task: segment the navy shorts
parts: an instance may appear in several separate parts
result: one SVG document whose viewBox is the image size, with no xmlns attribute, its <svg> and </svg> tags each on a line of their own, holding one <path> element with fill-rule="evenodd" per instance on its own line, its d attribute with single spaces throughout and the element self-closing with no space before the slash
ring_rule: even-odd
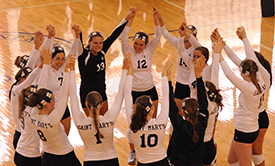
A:
<svg viewBox="0 0 275 166">
<path fill-rule="evenodd" d="M 14 159 L 14 163 L 18 166 L 41 166 L 41 156 L 32 158 L 26 157 L 22 155 L 17 152 L 15 152 Z"/>
<path fill-rule="evenodd" d="M 259 134 L 259 130 L 258 130 L 254 132 L 247 133 L 239 131 L 236 129 L 235 128 L 234 139 L 236 142 L 245 143 L 251 144 L 252 143 L 256 140 Z"/>
<path fill-rule="evenodd" d="M 167 157 L 159 161 L 151 163 L 143 164 L 139 162 L 138 162 L 137 166 L 170 166 L 169 161 L 168 163 Z"/>
<path fill-rule="evenodd" d="M 71 166 L 81 166 L 81 164 L 75 154 L 74 151 L 71 151 L 70 153 L 63 155 L 56 155 L 45 152 L 44 153 L 42 161 L 42 166 L 64 166 L 62 165 Z"/>
<path fill-rule="evenodd" d="M 20 132 L 16 130 L 15 131 L 13 138 L 13 143 L 14 149 L 16 149 L 19 139 L 21 135 L 21 132 Z"/>
<path fill-rule="evenodd" d="M 68 118 L 68 116 L 69 118 L 71 114 L 70 113 L 69 107 L 67 106 L 62 118 L 61 121 Z"/>
<path fill-rule="evenodd" d="M 265 110 L 259 113 L 259 115 L 258 124 L 259 122 L 259 129 L 267 129 L 269 125 L 269 118 L 266 112 L 266 110 Z"/>
<path fill-rule="evenodd" d="M 180 99 L 182 100 L 187 97 L 190 97 L 190 89 L 189 85 L 185 85 L 178 82 L 176 82 L 176 87 L 174 93 L 174 98 Z"/>
<path fill-rule="evenodd" d="M 87 96 L 89 92 L 93 91 L 97 91 L 102 97 L 102 102 L 106 101 L 107 99 L 107 95 L 105 90 L 93 90 L 93 89 L 89 91 L 87 90 L 81 90 L 80 88 L 80 97 L 82 108 L 86 108 L 85 101 L 86 103 L 86 96 Z"/>
<path fill-rule="evenodd" d="M 210 164 L 217 162 L 215 161 L 216 159 L 216 148 L 214 143 L 214 139 L 212 138 L 210 141 L 206 142 L 204 142 L 205 158 L 203 159 L 204 165 L 212 165 Z"/>
<path fill-rule="evenodd" d="M 135 104 L 136 99 L 141 96 L 144 95 L 150 96 L 153 102 L 154 101 L 158 100 L 158 94 L 156 89 L 155 86 L 153 88 L 147 91 L 142 91 L 144 92 L 138 91 L 132 91 L 133 104 Z"/>
<path fill-rule="evenodd" d="M 119 166 L 119 163 L 118 158 L 114 158 L 114 159 L 105 160 L 97 161 L 84 161 L 84 166 Z"/>
</svg>

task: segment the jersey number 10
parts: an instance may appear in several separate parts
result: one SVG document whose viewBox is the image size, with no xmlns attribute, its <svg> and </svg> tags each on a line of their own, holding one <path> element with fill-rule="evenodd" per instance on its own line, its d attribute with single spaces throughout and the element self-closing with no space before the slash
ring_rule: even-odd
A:
<svg viewBox="0 0 275 166">
<path fill-rule="evenodd" d="M 155 134 L 151 134 L 147 136 L 147 146 L 151 147 L 155 147 L 158 143 L 158 136 Z M 146 148 L 146 141 L 145 143 L 146 139 L 146 135 L 144 134 L 140 136 L 141 140 L 141 148 Z"/>
</svg>

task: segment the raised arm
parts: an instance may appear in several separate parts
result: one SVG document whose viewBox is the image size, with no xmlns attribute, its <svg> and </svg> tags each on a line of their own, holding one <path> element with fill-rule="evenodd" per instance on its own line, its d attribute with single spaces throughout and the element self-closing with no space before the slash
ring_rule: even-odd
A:
<svg viewBox="0 0 275 166">
<path fill-rule="evenodd" d="M 132 92 L 133 74 L 133 67 L 131 62 L 129 65 L 129 67 L 125 85 L 125 103 L 126 115 L 128 123 L 128 126 L 130 126 L 131 122 L 131 118 L 133 111 L 133 105 L 132 96 L 131 92 Z M 129 53 L 126 55 L 129 56 Z"/>
<path fill-rule="evenodd" d="M 130 63 L 132 64 L 131 57 L 130 59 L 130 54 L 129 54 L 124 58 L 123 63 L 122 71 L 117 95 L 112 106 L 107 112 L 104 116 L 106 117 L 108 116 L 107 120 L 108 119 L 113 119 L 114 121 L 116 120 L 119 113 L 121 109 L 122 101 L 123 103 L 124 93 L 125 85 L 127 73 L 128 72 Z"/>
<path fill-rule="evenodd" d="M 162 73 L 162 94 L 161 107 L 161 111 L 158 117 L 158 119 L 167 119 L 168 121 L 169 107 L 169 86 L 168 82 L 171 81 L 171 68 L 173 64 L 171 59 L 168 56 L 168 59 L 165 64 Z"/>
<path fill-rule="evenodd" d="M 43 88 L 47 88 L 48 78 L 49 67 L 51 59 L 51 54 L 48 48 L 45 48 L 44 45 L 40 51 L 40 53 L 43 58 L 43 62 L 44 62 L 41 73 L 39 78 L 38 85 L 38 89 Z"/>
<path fill-rule="evenodd" d="M 37 60 L 39 59 L 39 50 L 41 46 L 43 43 L 44 37 L 42 32 L 41 31 L 37 31 L 35 32 L 34 41 L 34 45 L 35 45 L 30 55 L 25 67 L 29 67 L 33 69 L 34 69 L 37 64 Z"/>
<path fill-rule="evenodd" d="M 70 52 L 72 52 L 68 54 L 71 54 L 72 53 L 76 54 L 76 58 L 77 57 L 82 54 L 84 49 L 81 41 L 82 35 L 81 29 L 79 25 L 73 24 L 72 28 L 75 34 L 74 40 L 71 47 Z"/>
<path fill-rule="evenodd" d="M 208 118 L 209 114 L 207 109 L 208 107 L 208 103 L 206 93 L 206 91 L 203 80 L 202 81 L 202 76 L 201 74 L 205 65 L 205 58 L 204 56 L 200 56 L 202 57 L 198 58 L 194 67 L 195 74 L 197 83 L 197 97 L 199 105 L 199 111 Z"/>
</svg>

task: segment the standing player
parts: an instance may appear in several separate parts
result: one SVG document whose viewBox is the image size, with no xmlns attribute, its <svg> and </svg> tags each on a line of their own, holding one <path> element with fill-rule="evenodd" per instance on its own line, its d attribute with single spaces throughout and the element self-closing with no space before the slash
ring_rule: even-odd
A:
<svg viewBox="0 0 275 166">
<path fill-rule="evenodd" d="M 117 118 L 120 111 L 124 96 L 124 89 L 127 72 L 130 63 L 132 63 L 128 55 L 124 59 L 120 82 L 118 92 L 113 105 L 104 115 L 100 115 L 100 110 L 102 106 L 102 97 L 98 92 L 94 91 L 89 92 L 86 98 L 86 104 L 89 112 L 89 116 L 85 117 L 79 109 L 78 99 L 76 93 L 76 82 L 75 75 L 70 76 L 70 81 L 72 85 L 70 89 L 70 94 L 71 104 L 73 119 L 78 129 L 80 135 L 84 143 L 84 166 L 118 166 L 119 164 L 117 155 L 114 147 L 113 138 L 113 133 L 115 122 Z"/>
<path fill-rule="evenodd" d="M 190 70 L 192 70 L 181 56 L 178 52 L 177 63 L 176 86 L 174 94 L 175 94 L 175 101 L 179 109 L 181 108 L 182 102 L 184 98 L 189 97 L 190 97 L 190 90 L 189 86 Z M 202 45 L 197 41 L 196 34 L 197 36 L 197 31 L 196 27 L 192 25 L 188 25 L 186 30 L 191 34 L 190 39 L 184 38 L 184 44 L 185 50 L 188 55 L 186 58 L 190 59 L 192 62 L 194 49 Z M 157 17 L 159 20 L 160 25 L 162 34 L 168 41 L 171 44 L 176 48 L 179 53 L 179 49 L 180 47 L 178 46 L 179 42 L 178 43 L 179 38 L 177 38 L 170 34 L 167 30 L 161 15 L 158 11 L 157 13 Z"/>
<path fill-rule="evenodd" d="M 252 165 L 251 161 L 252 157 L 251 153 L 252 151 L 252 145 L 258 136 L 259 132 L 258 119 L 258 115 L 260 111 L 261 106 L 263 103 L 263 99 L 265 92 L 269 89 L 270 85 L 270 75 L 265 69 L 259 62 L 255 55 L 249 42 L 247 38 L 243 27 L 239 27 L 236 32 L 238 36 L 244 43 L 246 54 L 248 59 L 243 60 L 240 64 L 241 75 L 243 79 L 236 77 L 224 60 L 222 55 L 220 59 L 220 63 L 224 72 L 226 76 L 241 92 L 239 96 L 239 106 L 235 112 L 234 121 L 235 130 L 234 137 L 232 141 L 228 157 L 228 161 L 229 165 L 238 165 L 243 166 Z"/>
<path fill-rule="evenodd" d="M 134 17 L 131 18 L 128 22 L 121 35 L 121 40 L 122 52 L 125 58 L 127 52 L 130 52 L 134 70 L 134 75 L 132 91 L 133 102 L 135 102 L 137 98 L 143 95 L 150 95 L 154 105 L 154 113 L 153 117 L 155 118 L 157 114 L 158 102 L 158 96 L 156 88 L 154 83 L 153 76 L 151 70 L 153 54 L 159 43 L 161 37 L 161 33 L 158 19 L 157 19 L 156 15 L 157 9 L 153 4 L 153 14 L 155 26 L 155 34 L 153 38 L 150 42 L 147 34 L 143 32 L 137 32 L 134 37 L 133 42 L 133 46 L 130 45 L 129 41 L 128 36 Z M 135 150 L 134 145 L 130 143 L 131 139 L 129 133 L 129 128 L 127 134 L 129 141 L 131 151 L 129 155 L 128 162 L 130 164 L 135 164 Z M 135 16 L 138 9 L 136 8 L 131 8 L 131 10 Z M 133 103 L 133 104 L 135 108 L 135 103 Z"/>
<path fill-rule="evenodd" d="M 169 105 L 168 100 L 169 96 L 168 91 L 168 80 L 171 81 L 171 68 L 172 64 L 171 60 L 168 60 L 165 65 L 162 74 L 162 91 L 161 110 L 157 118 L 154 118 L 153 116 L 155 109 L 151 97 L 143 95 L 136 99 L 135 105 L 137 106 L 133 107 L 133 103 L 131 95 L 133 79 L 133 73 L 129 72 L 132 66 L 131 65 L 129 70 L 126 82 L 125 97 L 125 102 L 126 114 L 129 126 L 131 130 L 130 133 L 133 143 L 135 147 L 138 165 L 167 166 L 169 165 L 166 152 L 163 145 L 166 127 L 168 120 Z"/>
<path fill-rule="evenodd" d="M 172 164 L 176 166 L 183 166 L 181 165 L 190 166 L 201 166 L 203 165 L 204 149 L 203 151 L 204 146 L 203 141 L 208 118 L 209 114 L 207 109 L 208 105 L 207 97 L 206 92 L 202 78 L 201 73 L 205 65 L 205 56 L 201 56 L 197 61 L 194 67 L 197 84 L 197 100 L 194 98 L 187 98 L 183 100 L 182 107 L 180 113 L 176 104 L 174 100 L 173 93 L 173 88 L 170 81 L 170 102 L 169 117 L 174 128 L 173 135 L 169 143 L 169 146 L 167 152 Z"/>
<path fill-rule="evenodd" d="M 29 101 L 29 106 L 34 107 L 31 111 L 31 122 L 36 131 L 40 138 L 43 142 L 43 147 L 44 153 L 42 161 L 42 166 L 46 166 L 50 165 L 55 166 L 65 165 L 70 166 L 79 166 L 81 165 L 79 161 L 75 155 L 73 148 L 68 139 L 63 126 L 60 121 L 65 110 L 67 103 L 69 87 L 69 68 L 72 72 L 74 71 L 75 59 L 71 54 L 68 58 L 65 69 L 64 79 L 58 104 L 55 107 L 55 99 L 54 94 L 51 90 L 43 88 L 46 86 L 42 84 L 38 84 L 39 90 L 31 95 Z M 44 63 L 43 68 L 41 74 L 42 78 L 47 77 L 47 69 L 50 62 L 51 56 L 50 52 L 44 48 L 41 53 L 43 57 Z M 45 83 L 42 81 L 40 76 L 40 83 Z"/>
<path fill-rule="evenodd" d="M 74 24 L 72 28 L 75 32 L 75 41 L 77 41 L 78 53 L 77 51 L 79 69 L 81 78 L 80 93 L 80 98 L 83 109 L 87 117 L 89 112 L 89 111 L 85 104 L 85 99 L 87 95 L 90 91 L 95 91 L 99 92 L 103 99 L 102 102 L 101 115 L 104 115 L 108 108 L 107 96 L 106 94 L 105 73 L 106 69 L 105 56 L 108 50 L 111 46 L 114 41 L 119 37 L 129 19 L 133 16 L 132 12 L 128 12 L 126 16 L 116 28 L 109 37 L 104 40 L 102 34 L 97 31 L 92 32 L 89 36 L 88 47 L 84 49 L 82 43 L 82 34 L 79 26 Z"/>
</svg>

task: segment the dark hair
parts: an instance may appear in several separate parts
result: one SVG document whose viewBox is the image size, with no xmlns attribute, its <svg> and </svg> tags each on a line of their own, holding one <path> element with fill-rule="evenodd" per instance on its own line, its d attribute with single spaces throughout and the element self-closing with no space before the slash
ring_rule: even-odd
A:
<svg viewBox="0 0 275 166">
<path fill-rule="evenodd" d="M 189 24 L 191 25 L 187 25 L 187 27 L 185 27 L 193 31 L 195 38 L 197 34 L 197 28 L 193 25 Z"/>
<path fill-rule="evenodd" d="M 141 95 L 143 96 L 138 97 L 135 102 L 136 106 L 136 109 L 133 113 L 131 117 L 131 120 L 130 129 L 135 133 L 147 124 L 147 116 L 150 111 L 152 106 L 152 102 L 150 97 L 145 95 Z"/>
<path fill-rule="evenodd" d="M 14 63 L 18 68 L 22 68 L 26 66 L 24 65 L 26 65 L 29 58 L 29 56 L 28 55 L 25 55 L 21 56 L 17 56 L 14 62 Z"/>
<path fill-rule="evenodd" d="M 149 38 L 147 34 L 143 32 L 140 31 L 136 33 L 133 39 L 134 40 L 137 38 L 144 41 L 145 42 L 145 46 L 149 41 Z"/>
<path fill-rule="evenodd" d="M 104 136 L 100 133 L 99 128 L 97 116 L 97 109 L 100 109 L 100 106 L 102 102 L 102 96 L 96 91 L 91 91 L 91 93 L 90 91 L 86 97 L 86 100 L 89 110 L 93 112 L 93 115 L 94 125 L 97 131 L 97 133 L 100 138 L 104 138 Z"/>
<path fill-rule="evenodd" d="M 258 67 L 257 65 L 253 60 L 249 59 L 246 59 L 242 61 L 240 65 L 241 71 L 244 74 L 249 76 L 251 80 L 251 81 L 256 87 L 259 93 L 262 93 L 262 90 L 258 82 L 257 81 L 256 72 L 258 71 Z"/>
<path fill-rule="evenodd" d="M 204 55 L 206 59 L 205 63 L 207 63 L 207 62 L 209 58 L 209 51 L 206 47 L 200 46 L 198 47 L 193 51 L 197 50 L 201 51 L 203 55 Z"/>
<path fill-rule="evenodd" d="M 272 83 L 272 75 L 271 66 L 269 62 L 269 60 L 268 62 L 260 52 L 255 51 L 253 52 L 257 55 L 256 56 L 263 67 L 269 72 L 270 76 L 270 87 Z"/>
<path fill-rule="evenodd" d="M 12 84 L 12 85 L 9 92 L 9 100 L 11 100 L 11 93 L 13 86 L 17 85 L 18 82 L 20 82 L 21 78 L 26 78 L 32 71 L 33 70 L 29 67 L 25 67 L 21 68 L 16 74 L 15 77 L 16 82 Z"/>
<path fill-rule="evenodd" d="M 57 53 L 64 53 L 64 57 L 65 56 L 65 52 L 63 48 L 64 47 L 59 46 L 55 46 L 52 51 L 52 58 L 54 58 L 55 57 Z"/>
<path fill-rule="evenodd" d="M 18 103 L 19 119 L 22 113 L 28 105 L 29 97 L 31 94 L 31 85 L 29 85 L 29 86 L 21 90 L 18 95 Z"/>
<path fill-rule="evenodd" d="M 193 142 L 196 143 L 198 142 L 199 138 L 198 134 L 196 130 L 198 122 L 198 117 L 199 109 L 198 111 L 199 105 L 196 99 L 192 98 L 187 98 L 185 99 L 184 99 L 182 104 L 182 108 L 184 111 L 185 115 L 185 119 L 189 119 L 188 120 L 191 124 L 193 129 L 193 133 L 192 138 Z"/>
<path fill-rule="evenodd" d="M 207 95 L 209 100 L 215 102 L 216 102 L 216 103 L 220 108 L 222 111 L 222 107 L 224 106 L 222 103 L 223 98 L 219 92 L 220 92 L 220 89 L 217 89 L 215 85 L 211 82 L 207 81 L 205 81 L 205 84 L 208 90 L 207 91 Z"/>
<path fill-rule="evenodd" d="M 38 91 L 31 94 L 29 100 L 28 104 L 30 107 L 34 107 L 36 106 L 40 109 L 42 109 L 46 103 L 50 103 L 51 97 L 52 99 L 52 91 L 48 90 L 44 88 L 39 89 Z M 49 92 L 51 95 L 49 96 L 48 97 Z"/>
</svg>

